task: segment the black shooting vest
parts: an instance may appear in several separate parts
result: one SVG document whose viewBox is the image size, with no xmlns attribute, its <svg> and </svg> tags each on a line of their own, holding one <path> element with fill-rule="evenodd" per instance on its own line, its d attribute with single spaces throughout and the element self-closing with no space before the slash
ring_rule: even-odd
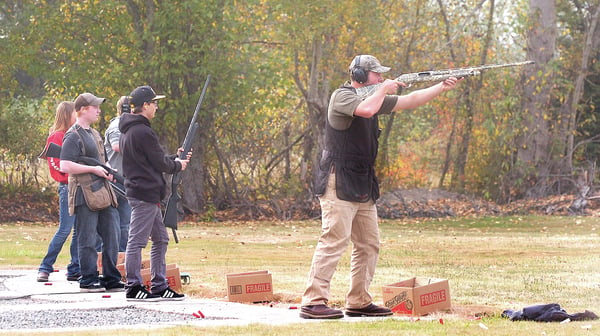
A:
<svg viewBox="0 0 600 336">
<path fill-rule="evenodd" d="M 357 202 L 368 202 L 370 198 L 375 202 L 379 197 L 379 186 L 374 167 L 378 151 L 378 139 L 380 132 L 377 115 L 370 118 L 355 117 L 347 130 L 336 130 L 326 120 L 325 139 L 325 144 L 316 178 L 315 191 L 317 196 L 323 195 L 326 189 L 329 173 L 334 171 L 336 175 L 336 189 L 337 197 L 342 200 Z M 345 87 L 344 89 L 354 89 Z"/>
</svg>

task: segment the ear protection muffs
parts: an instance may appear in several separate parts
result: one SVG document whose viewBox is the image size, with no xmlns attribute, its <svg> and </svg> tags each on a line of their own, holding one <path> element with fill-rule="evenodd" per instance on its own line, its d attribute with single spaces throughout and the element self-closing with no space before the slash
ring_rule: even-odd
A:
<svg viewBox="0 0 600 336">
<path fill-rule="evenodd" d="M 126 97 L 122 105 L 121 106 L 121 113 L 131 113 L 131 109 L 130 98 L 128 97 Z"/>
<path fill-rule="evenodd" d="M 360 55 L 359 55 L 355 57 L 354 61 L 354 65 L 351 71 L 351 78 L 355 81 L 361 84 L 367 82 L 368 78 L 368 71 L 361 67 L 360 64 Z"/>
</svg>

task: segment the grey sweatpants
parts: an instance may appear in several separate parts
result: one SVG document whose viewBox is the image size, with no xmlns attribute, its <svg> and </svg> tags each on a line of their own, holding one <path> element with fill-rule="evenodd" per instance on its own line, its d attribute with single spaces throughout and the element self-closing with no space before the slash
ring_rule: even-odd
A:
<svg viewBox="0 0 600 336">
<path fill-rule="evenodd" d="M 160 292 L 168 287 L 168 283 L 166 277 L 166 255 L 169 239 L 167 231 L 162 220 L 162 213 L 159 205 L 128 197 L 128 201 L 132 208 L 128 242 L 126 250 L 125 261 L 126 279 L 127 281 L 126 288 L 131 288 L 137 285 L 144 285 L 141 276 L 142 249 L 146 247 L 149 240 L 151 240 L 152 244 L 150 252 L 151 284 L 149 290 L 154 293 Z"/>
</svg>

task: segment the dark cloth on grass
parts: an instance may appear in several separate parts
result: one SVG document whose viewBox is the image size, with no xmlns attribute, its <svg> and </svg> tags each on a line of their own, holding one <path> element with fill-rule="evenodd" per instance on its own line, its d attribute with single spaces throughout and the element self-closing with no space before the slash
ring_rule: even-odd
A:
<svg viewBox="0 0 600 336">
<path fill-rule="evenodd" d="M 535 305 L 523 308 L 522 311 L 505 310 L 502 314 L 502 316 L 508 318 L 512 321 L 525 321 L 548 322 L 560 322 L 568 319 L 572 321 L 576 321 L 593 320 L 598 319 L 598 316 L 594 313 L 588 310 L 581 313 L 569 314 L 556 303 L 550 303 L 552 304 Z"/>
</svg>

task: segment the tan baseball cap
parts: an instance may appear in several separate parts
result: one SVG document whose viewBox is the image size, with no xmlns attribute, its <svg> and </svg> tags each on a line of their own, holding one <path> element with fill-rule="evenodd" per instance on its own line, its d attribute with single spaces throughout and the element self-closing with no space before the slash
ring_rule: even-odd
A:
<svg viewBox="0 0 600 336">
<path fill-rule="evenodd" d="M 98 106 L 102 104 L 106 99 L 104 98 L 100 98 L 88 92 L 79 95 L 75 100 L 75 110 L 78 111 L 83 107 L 88 106 Z"/>
<path fill-rule="evenodd" d="M 354 58 L 349 67 L 349 71 L 352 71 L 355 67 L 359 67 L 367 71 L 370 71 L 380 73 L 388 72 L 391 68 L 390 67 L 382 66 L 378 59 L 371 55 L 359 55 Z"/>
</svg>

